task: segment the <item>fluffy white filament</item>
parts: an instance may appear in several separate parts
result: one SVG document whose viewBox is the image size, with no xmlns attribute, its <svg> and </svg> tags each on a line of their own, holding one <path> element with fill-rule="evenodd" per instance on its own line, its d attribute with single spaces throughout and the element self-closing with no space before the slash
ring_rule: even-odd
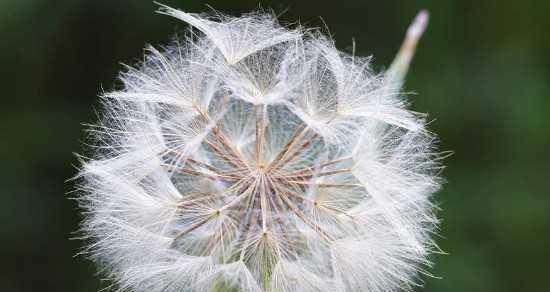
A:
<svg viewBox="0 0 550 292">
<path fill-rule="evenodd" d="M 281 27 L 272 15 L 257 13 L 236 17 L 223 16 L 203 17 L 162 6 L 160 11 L 189 23 L 195 28 L 188 36 L 160 49 L 149 47 L 143 62 L 121 73 L 123 89 L 103 94 L 104 111 L 100 123 L 90 128 L 95 144 L 93 158 L 83 159 L 79 201 L 85 215 L 81 228 L 88 243 L 85 252 L 98 263 L 118 291 L 274 291 L 369 291 L 373 292 L 407 290 L 420 283 L 418 277 L 430 263 L 426 257 L 437 248 L 430 238 L 437 224 L 430 195 L 439 188 L 437 156 L 433 150 L 434 138 L 426 129 L 423 115 L 409 111 L 400 87 L 417 41 L 425 26 L 427 15 L 423 12 L 409 31 L 406 43 L 394 64 L 386 74 L 373 74 L 368 59 L 346 54 L 337 50 L 331 40 L 314 31 Z"/>
</svg>

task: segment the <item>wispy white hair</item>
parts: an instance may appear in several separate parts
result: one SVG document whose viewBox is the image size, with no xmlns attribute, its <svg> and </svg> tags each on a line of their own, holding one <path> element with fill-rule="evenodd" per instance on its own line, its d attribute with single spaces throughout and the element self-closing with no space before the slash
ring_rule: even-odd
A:
<svg viewBox="0 0 550 292">
<path fill-rule="evenodd" d="M 90 127 L 94 144 L 92 158 L 82 158 L 78 199 L 84 215 L 81 231 L 88 245 L 84 252 L 96 261 L 117 291 L 302 291 L 389 291 L 408 290 L 421 283 L 418 274 L 428 274 L 428 255 L 438 249 L 430 238 L 438 223 L 430 197 L 439 187 L 439 163 L 434 148 L 435 138 L 425 129 L 425 115 L 409 111 L 401 87 L 404 75 L 428 16 L 423 11 L 412 25 L 398 58 L 386 73 L 379 74 L 372 72 L 369 59 L 343 53 L 337 50 L 332 40 L 313 30 L 282 27 L 272 15 L 259 12 L 236 17 L 222 15 L 200 16 L 162 6 L 159 12 L 179 18 L 193 26 L 188 35 L 163 48 L 148 47 L 143 62 L 120 73 L 123 89 L 102 94 L 104 109 L 99 124 Z"/>
</svg>

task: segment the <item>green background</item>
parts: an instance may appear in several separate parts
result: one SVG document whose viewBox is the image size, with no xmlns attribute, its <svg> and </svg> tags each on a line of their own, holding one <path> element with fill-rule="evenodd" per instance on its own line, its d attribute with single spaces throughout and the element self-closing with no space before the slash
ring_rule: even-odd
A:
<svg viewBox="0 0 550 292">
<path fill-rule="evenodd" d="M 346 1 L 295 0 L 291 1 L 261 1 L 262 5 L 284 13 L 280 19 L 289 22 L 299 21 L 308 26 L 323 26 L 322 16 L 341 49 L 350 51 L 353 37 L 357 45 L 357 55 L 375 55 L 375 68 L 386 68 L 399 46 L 408 23 L 421 7 L 431 11 L 431 22 L 411 69 L 406 89 L 419 93 L 411 96 L 414 110 L 430 113 L 431 129 L 440 135 L 442 150 L 453 150 L 455 154 L 446 160 L 446 184 L 436 197 L 442 208 L 441 236 L 437 241 L 449 255 L 433 257 L 436 263 L 433 273 L 443 279 L 426 279 L 425 287 L 417 291 L 460 292 L 549 291 L 550 261 L 550 162 L 548 151 L 550 142 L 550 1 L 482 1 L 466 0 L 444 1 Z M 75 174 L 76 159 L 72 153 L 82 151 L 83 123 L 95 121 L 99 90 L 113 88 L 121 62 L 132 63 L 141 57 L 145 43 L 165 44 L 174 32 L 183 31 L 187 26 L 174 19 L 153 13 L 156 7 L 151 1 L 123 0 L 56 1 L 52 0 L 0 0 L 0 163 L 0 291 L 10 292 L 29 291 L 96 291 L 105 286 L 95 277 L 93 265 L 76 255 L 81 242 L 68 240 L 80 221 L 76 205 L 65 195 L 74 188 L 66 179 Z M 206 2 L 224 12 L 236 14 L 258 8 L 258 1 L 212 1 Z M 163 3 L 193 12 L 209 10 L 202 1 L 172 0 Z"/>
</svg>

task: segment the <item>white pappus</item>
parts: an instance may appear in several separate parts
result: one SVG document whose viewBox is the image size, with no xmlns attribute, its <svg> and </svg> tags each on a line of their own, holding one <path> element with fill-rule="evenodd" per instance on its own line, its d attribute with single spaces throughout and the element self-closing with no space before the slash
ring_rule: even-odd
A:
<svg viewBox="0 0 550 292">
<path fill-rule="evenodd" d="M 255 291 L 327 291 L 392 291 L 409 290 L 421 283 L 420 274 L 428 275 L 429 255 L 439 250 L 431 239 L 438 223 L 431 197 L 439 187 L 440 157 L 434 146 L 436 139 L 426 128 L 425 115 L 410 111 L 401 86 L 417 42 L 427 24 L 427 12 L 421 12 L 410 27 L 405 41 L 392 66 L 384 73 L 373 73 L 369 59 L 338 51 L 332 40 L 316 30 L 284 27 L 269 13 L 257 12 L 237 17 L 222 15 L 195 15 L 161 5 L 160 12 L 184 21 L 192 26 L 187 35 L 162 48 L 149 47 L 142 62 L 121 72 L 122 89 L 102 94 L 103 111 L 99 122 L 88 129 L 94 143 L 89 158 L 83 158 L 78 177 L 78 201 L 84 217 L 80 232 L 87 245 L 83 252 L 95 261 L 117 291 Z"/>
</svg>

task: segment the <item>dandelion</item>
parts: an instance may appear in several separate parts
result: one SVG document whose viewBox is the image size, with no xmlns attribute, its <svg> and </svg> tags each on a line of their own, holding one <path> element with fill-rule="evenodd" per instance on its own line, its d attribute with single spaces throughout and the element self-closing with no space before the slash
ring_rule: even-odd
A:
<svg viewBox="0 0 550 292">
<path fill-rule="evenodd" d="M 222 15 L 200 16 L 161 6 L 160 12 L 187 22 L 192 26 L 187 35 L 162 48 L 148 47 L 143 62 L 121 73 L 122 89 L 102 94 L 104 110 L 99 123 L 88 128 L 94 142 L 92 158 L 82 158 L 78 199 L 84 215 L 82 234 L 88 245 L 84 252 L 93 259 L 118 291 L 387 291 L 408 290 L 421 283 L 420 277 L 431 264 L 427 257 L 437 248 L 430 237 L 438 225 L 430 195 L 439 188 L 439 163 L 434 148 L 435 138 L 425 128 L 425 115 L 409 111 L 401 86 L 417 42 L 427 22 L 427 12 L 421 12 L 409 30 L 404 44 L 394 63 L 386 73 L 376 74 L 370 67 L 370 59 L 339 52 L 331 39 L 314 30 L 282 27 L 272 15 L 259 12 L 236 17 Z"/>
</svg>

